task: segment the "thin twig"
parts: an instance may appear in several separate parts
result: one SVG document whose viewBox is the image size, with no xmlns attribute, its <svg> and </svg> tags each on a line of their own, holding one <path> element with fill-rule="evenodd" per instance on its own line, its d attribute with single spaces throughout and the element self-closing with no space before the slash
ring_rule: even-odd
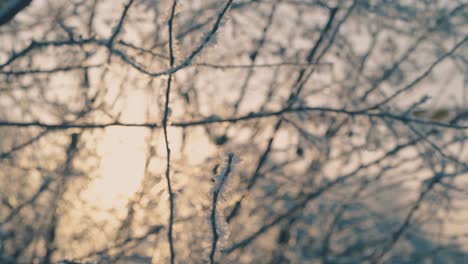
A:
<svg viewBox="0 0 468 264">
<path fill-rule="evenodd" d="M 235 251 L 248 245 L 260 236 L 265 233 L 278 224 L 294 215 L 295 212 L 302 209 L 311 201 L 319 197 L 326 191 L 338 185 L 343 183 L 350 178 L 354 176 L 359 172 L 363 170 L 379 164 L 390 157 L 394 156 L 407 147 L 413 146 L 421 141 L 425 137 L 433 133 L 429 132 L 422 136 L 411 140 L 410 140 L 405 143 L 397 145 L 389 151 L 378 158 L 368 163 L 362 164 L 352 171 L 333 180 L 321 186 L 315 190 L 299 197 L 295 200 L 299 201 L 298 203 L 285 212 L 277 216 L 268 223 L 263 225 L 250 235 L 222 251 L 226 254 L 230 254 Z"/>
<path fill-rule="evenodd" d="M 114 42 L 114 41 L 120 32 L 122 28 L 129 9 L 132 4 L 133 4 L 134 0 L 129 0 L 129 1 L 125 6 L 121 16 L 118 23 L 113 32 L 111 36 L 108 41 L 107 46 L 110 52 L 109 51 L 109 56 L 108 61 L 110 61 L 112 54 L 112 50 Z"/>
<path fill-rule="evenodd" d="M 168 69 L 163 71 L 157 72 L 151 72 L 145 69 L 137 64 L 133 61 L 128 58 L 123 52 L 116 50 L 111 51 L 120 57 L 123 61 L 127 63 L 141 73 L 148 75 L 152 77 L 156 77 L 173 74 L 191 65 L 194 59 L 206 46 L 212 39 L 219 28 L 221 23 L 222 19 L 231 5 L 234 0 L 228 0 L 224 7 L 219 14 L 212 28 L 197 47 L 180 63 L 176 66 L 172 66 Z"/>
<path fill-rule="evenodd" d="M 55 68 L 47 69 L 38 69 L 18 70 L 4 71 L 0 71 L 0 74 L 10 76 L 32 75 L 35 74 L 49 74 L 61 72 L 67 72 L 77 70 L 82 70 L 100 67 L 103 64 L 98 64 L 96 65 L 78 65 L 64 66 L 60 66 Z"/>
<path fill-rule="evenodd" d="M 170 108 L 169 107 L 170 96 L 172 77 L 172 72 L 168 77 L 165 97 L 165 101 L 164 114 L 162 124 L 164 133 L 164 137 L 166 148 L 166 152 L 167 156 L 166 161 L 166 177 L 167 185 L 169 196 L 170 210 L 169 214 L 168 233 L 168 239 L 170 250 L 170 263 L 173 264 L 175 261 L 175 254 L 173 236 L 174 210 L 174 194 L 173 194 L 170 176 L 170 158 L 171 150 L 169 144 L 167 126 L 167 122 Z M 177 0 L 174 0 L 171 10 L 170 16 L 168 21 L 169 35 L 169 59 L 170 67 L 172 68 L 174 64 L 173 36 L 173 21 L 176 7 L 177 3 Z"/>
</svg>

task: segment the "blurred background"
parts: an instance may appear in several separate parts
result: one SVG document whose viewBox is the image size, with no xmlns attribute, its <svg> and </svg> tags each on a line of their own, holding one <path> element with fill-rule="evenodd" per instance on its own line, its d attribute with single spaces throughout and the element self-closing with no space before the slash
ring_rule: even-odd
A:
<svg viewBox="0 0 468 264">
<path fill-rule="evenodd" d="M 72 0 L 0 0 L 0 263 L 463 263 L 468 256 L 468 151 L 468 3 L 464 0 L 173 0 Z"/>
</svg>

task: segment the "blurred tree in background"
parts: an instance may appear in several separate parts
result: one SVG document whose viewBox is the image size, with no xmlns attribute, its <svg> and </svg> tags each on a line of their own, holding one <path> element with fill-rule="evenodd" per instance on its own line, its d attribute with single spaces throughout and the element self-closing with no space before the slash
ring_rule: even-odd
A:
<svg viewBox="0 0 468 264">
<path fill-rule="evenodd" d="M 1 0 L 0 13 L 0 263 L 258 263 L 460 263 L 468 257 L 468 200 L 468 3 L 463 0 L 220 0 L 115 0 L 37 1 Z"/>
</svg>

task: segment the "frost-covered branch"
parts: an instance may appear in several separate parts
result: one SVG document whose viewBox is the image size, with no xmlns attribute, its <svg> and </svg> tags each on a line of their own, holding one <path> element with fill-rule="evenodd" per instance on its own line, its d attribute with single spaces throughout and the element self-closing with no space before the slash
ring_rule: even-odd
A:
<svg viewBox="0 0 468 264">
<path fill-rule="evenodd" d="M 211 264 L 215 264 L 215 256 L 219 237 L 219 233 L 220 227 L 218 221 L 220 221 L 219 217 L 217 214 L 218 199 L 219 200 L 223 190 L 229 179 L 229 177 L 232 172 L 233 167 L 236 157 L 232 152 L 227 155 L 227 160 L 225 161 L 224 168 L 218 176 L 214 178 L 213 194 L 212 198 L 210 219 L 212 235 L 211 249 L 209 258 Z"/>
</svg>

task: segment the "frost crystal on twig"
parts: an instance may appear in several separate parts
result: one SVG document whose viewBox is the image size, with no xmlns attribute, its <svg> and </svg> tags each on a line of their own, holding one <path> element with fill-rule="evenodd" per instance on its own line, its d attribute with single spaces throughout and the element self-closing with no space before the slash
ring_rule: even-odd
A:
<svg viewBox="0 0 468 264">
<path fill-rule="evenodd" d="M 215 263 L 214 261 L 217 245 L 219 239 L 221 227 L 219 221 L 217 214 L 217 207 L 219 198 L 222 193 L 223 189 L 226 185 L 228 181 L 233 168 L 233 165 L 238 162 L 237 157 L 232 153 L 228 153 L 223 169 L 219 175 L 215 177 L 214 181 L 212 202 L 210 218 L 212 233 L 213 237 L 212 237 L 210 257 L 210 263 Z"/>
</svg>

